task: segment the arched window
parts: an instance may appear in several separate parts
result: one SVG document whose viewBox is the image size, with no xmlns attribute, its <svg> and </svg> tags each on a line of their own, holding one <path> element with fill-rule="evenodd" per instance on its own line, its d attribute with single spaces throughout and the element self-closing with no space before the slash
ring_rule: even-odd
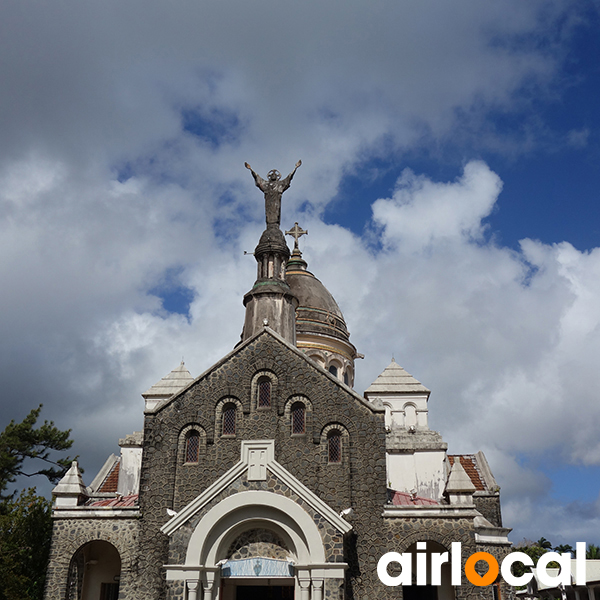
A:
<svg viewBox="0 0 600 600">
<path fill-rule="evenodd" d="M 236 407 L 234 403 L 228 403 L 223 407 L 222 416 L 222 435 L 235 435 L 236 431 Z"/>
<path fill-rule="evenodd" d="M 260 408 L 267 408 L 271 406 L 271 381 L 269 377 L 261 377 L 258 381 L 258 399 L 257 406 Z"/>
<path fill-rule="evenodd" d="M 338 377 L 338 367 L 335 365 L 330 365 L 328 369 L 330 373 L 336 377 Z"/>
<path fill-rule="evenodd" d="M 349 385 L 349 375 L 347 371 L 344 373 L 343 379 L 345 384 L 348 385 Z"/>
<path fill-rule="evenodd" d="M 327 441 L 328 445 L 328 463 L 342 463 L 342 457 L 341 434 L 339 430 L 333 430 L 328 433 Z"/>
<path fill-rule="evenodd" d="M 292 434 L 303 434 L 306 432 L 305 423 L 305 414 L 306 410 L 304 404 L 301 402 L 296 402 L 292 405 L 291 410 Z"/>
<path fill-rule="evenodd" d="M 185 451 L 185 463 L 195 463 L 199 462 L 200 436 L 198 432 L 194 430 L 190 430 L 186 436 Z"/>
</svg>

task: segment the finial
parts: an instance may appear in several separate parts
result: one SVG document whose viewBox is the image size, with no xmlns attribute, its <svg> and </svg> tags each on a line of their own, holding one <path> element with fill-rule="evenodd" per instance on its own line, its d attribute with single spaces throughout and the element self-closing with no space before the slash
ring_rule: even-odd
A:
<svg viewBox="0 0 600 600">
<path fill-rule="evenodd" d="M 300 253 L 299 248 L 298 242 L 299 238 L 303 235 L 307 235 L 309 230 L 304 230 L 300 227 L 296 221 L 294 225 L 290 230 L 284 233 L 293 237 L 295 241 L 294 246 L 294 253 Z"/>
</svg>

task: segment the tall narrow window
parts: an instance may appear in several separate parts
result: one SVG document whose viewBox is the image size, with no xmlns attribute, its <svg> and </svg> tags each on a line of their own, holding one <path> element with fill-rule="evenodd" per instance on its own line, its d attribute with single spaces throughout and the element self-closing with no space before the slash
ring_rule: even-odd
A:
<svg viewBox="0 0 600 600">
<path fill-rule="evenodd" d="M 199 460 L 199 455 L 200 437 L 197 431 L 192 430 L 188 433 L 186 437 L 185 454 L 185 463 L 197 463 Z"/>
<path fill-rule="evenodd" d="M 266 408 L 271 406 L 271 380 L 267 377 L 261 377 L 258 381 L 258 408 Z"/>
<path fill-rule="evenodd" d="M 332 430 L 328 435 L 328 463 L 340 463 L 342 459 L 341 436 L 340 432 L 336 430 Z"/>
<path fill-rule="evenodd" d="M 330 373 L 336 377 L 338 377 L 338 370 L 337 366 L 333 365 L 330 365 L 328 370 L 329 370 Z"/>
<path fill-rule="evenodd" d="M 297 402 L 292 405 L 291 411 L 292 429 L 292 434 L 305 434 L 305 408 L 304 404 L 300 402 Z"/>
<path fill-rule="evenodd" d="M 222 417 L 222 435 L 235 435 L 236 431 L 236 408 L 235 404 L 231 403 L 227 403 L 223 408 Z"/>
</svg>

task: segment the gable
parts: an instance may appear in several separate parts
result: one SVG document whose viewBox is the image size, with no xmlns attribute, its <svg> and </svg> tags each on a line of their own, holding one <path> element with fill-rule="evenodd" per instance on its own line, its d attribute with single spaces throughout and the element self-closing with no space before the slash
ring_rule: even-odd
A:
<svg viewBox="0 0 600 600">
<path fill-rule="evenodd" d="M 256 370 L 265 369 L 274 371 L 279 378 L 288 378 L 293 380 L 294 376 L 292 364 L 299 362 L 311 371 L 313 377 L 319 377 L 322 384 L 333 385 L 339 394 L 346 396 L 351 401 L 364 408 L 370 413 L 384 413 L 385 409 L 377 404 L 370 403 L 351 388 L 308 357 L 296 347 L 290 344 L 270 328 L 265 326 L 260 332 L 242 343 L 199 376 L 192 382 L 169 398 L 164 400 L 151 409 L 146 409 L 145 414 L 156 414 L 183 397 L 200 384 L 212 378 L 226 380 L 226 375 L 229 367 L 244 362 L 250 369 L 253 365 Z M 251 377 L 240 378 L 238 374 L 237 380 L 231 380 L 227 386 L 233 391 L 236 383 L 249 387 L 251 383 Z"/>
</svg>

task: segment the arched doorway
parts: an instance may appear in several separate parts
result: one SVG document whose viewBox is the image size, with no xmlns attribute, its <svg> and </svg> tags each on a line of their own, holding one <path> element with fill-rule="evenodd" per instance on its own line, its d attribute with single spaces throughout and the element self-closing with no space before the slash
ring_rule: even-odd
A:
<svg viewBox="0 0 600 600">
<path fill-rule="evenodd" d="M 255 598 L 279 600 L 322 600 L 326 581 L 330 580 L 339 586 L 343 582 L 346 563 L 327 562 L 324 544 L 319 529 L 312 516 L 296 502 L 282 495 L 259 490 L 239 492 L 224 499 L 211 508 L 196 525 L 188 540 L 185 563 L 181 565 L 167 565 L 167 580 L 183 580 L 190 600 L 251 600 Z M 332 542 L 341 546 L 341 535 L 351 527 L 334 513 L 328 517 L 339 523 L 338 532 L 331 530 Z"/>
<path fill-rule="evenodd" d="M 85 544 L 77 550 L 70 562 L 67 585 L 66 600 L 118 600 L 119 585 L 121 570 L 121 560 L 117 550 L 111 543 L 101 540 L 96 540 Z"/>
<path fill-rule="evenodd" d="M 409 586 L 403 586 L 403 596 L 404 600 L 454 600 L 454 590 L 451 584 L 451 567 L 449 562 L 444 563 L 441 567 L 441 585 L 432 585 L 431 560 L 432 554 L 449 552 L 446 548 L 437 542 L 429 540 L 427 541 L 413 543 L 406 551 L 412 555 L 412 575 L 413 583 Z M 416 577 L 417 569 L 417 554 L 426 555 L 427 575 L 425 585 L 417 585 Z"/>
<path fill-rule="evenodd" d="M 257 521 L 249 521 L 234 530 L 229 537 L 236 536 L 226 551 L 226 559 L 221 566 L 221 600 L 293 600 L 295 583 L 293 566 L 296 558 L 290 546 L 291 539 L 282 531 L 277 531 L 277 527 Z"/>
</svg>

